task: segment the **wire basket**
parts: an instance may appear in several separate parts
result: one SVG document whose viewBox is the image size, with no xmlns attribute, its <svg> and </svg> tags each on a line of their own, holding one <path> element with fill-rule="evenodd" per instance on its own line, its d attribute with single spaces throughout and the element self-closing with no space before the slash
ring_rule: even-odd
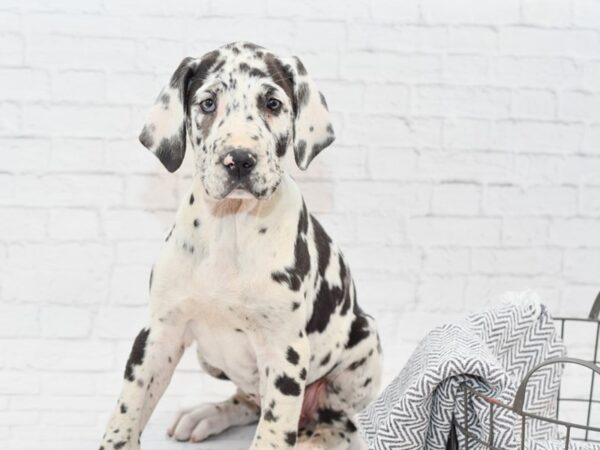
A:
<svg viewBox="0 0 600 450">
<path fill-rule="evenodd" d="M 480 436 L 469 430 L 468 419 L 461 423 L 455 418 L 452 425 L 446 450 L 469 450 L 475 448 L 481 448 L 493 450 L 507 450 L 493 445 L 494 439 L 494 418 L 499 409 L 512 411 L 520 422 L 520 441 L 519 450 L 526 450 L 526 428 L 529 422 L 536 420 L 559 427 L 565 430 L 563 449 L 568 450 L 571 442 L 578 441 L 598 443 L 600 449 L 600 414 L 594 416 L 593 411 L 594 405 L 600 405 L 600 400 L 594 399 L 594 391 L 596 378 L 600 379 L 600 348 L 600 293 L 599 293 L 587 318 L 559 317 L 553 319 L 560 325 L 560 335 L 564 340 L 566 325 L 570 323 L 576 324 L 589 323 L 595 328 L 595 336 L 592 354 L 588 359 L 581 359 L 564 357 L 549 359 L 536 366 L 525 376 L 516 392 L 512 405 L 504 404 L 494 398 L 486 396 L 464 383 L 460 386 L 459 403 L 464 412 L 463 417 L 468 418 L 468 406 L 473 398 L 476 398 L 489 406 L 489 419 L 486 442 Z M 581 398 L 562 396 L 559 389 L 557 400 L 555 417 L 545 417 L 524 411 L 524 405 L 528 382 L 531 376 L 540 369 L 553 364 L 560 364 L 581 366 L 591 371 L 588 394 Z M 566 405 L 573 403 L 587 405 L 585 424 L 559 420 L 559 410 Z M 459 436 L 464 444 L 459 446 Z"/>
</svg>

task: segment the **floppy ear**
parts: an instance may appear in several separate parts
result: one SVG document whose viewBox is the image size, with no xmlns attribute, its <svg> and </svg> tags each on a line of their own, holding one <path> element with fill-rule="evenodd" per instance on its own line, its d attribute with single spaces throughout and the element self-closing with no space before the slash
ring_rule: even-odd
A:
<svg viewBox="0 0 600 450">
<path fill-rule="evenodd" d="M 293 81 L 294 125 L 294 152 L 296 163 L 300 169 L 305 170 L 315 156 L 334 141 L 335 137 L 326 101 L 323 95 L 318 89 L 314 81 L 309 77 L 303 64 L 297 57 L 287 58 L 287 69 Z"/>
<path fill-rule="evenodd" d="M 185 156 L 186 142 L 186 122 L 188 85 L 192 78 L 202 80 L 215 62 L 219 52 L 211 52 L 200 58 L 186 57 L 180 64 L 171 77 L 169 84 L 162 89 L 154 104 L 151 108 L 139 137 L 140 142 L 147 148 L 154 153 L 169 172 L 175 172 L 181 165 Z"/>
</svg>

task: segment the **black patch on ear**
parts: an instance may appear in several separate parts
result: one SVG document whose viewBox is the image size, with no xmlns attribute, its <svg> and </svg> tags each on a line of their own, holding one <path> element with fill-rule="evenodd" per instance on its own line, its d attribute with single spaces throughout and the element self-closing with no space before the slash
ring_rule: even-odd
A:
<svg viewBox="0 0 600 450">
<path fill-rule="evenodd" d="M 305 157 L 306 147 L 307 145 L 305 140 L 300 140 L 297 145 L 296 150 L 296 161 L 299 163 L 303 161 L 304 161 Z"/>
<path fill-rule="evenodd" d="M 317 143 L 314 144 L 312 148 L 311 155 L 311 159 L 317 156 L 322 150 L 330 145 L 335 140 L 335 136 L 328 136 L 324 141 Z"/>
<path fill-rule="evenodd" d="M 135 340 L 125 368 L 124 378 L 129 381 L 133 382 L 135 379 L 134 374 L 133 376 L 134 366 L 142 365 L 144 358 L 145 354 L 145 350 L 150 330 L 149 328 L 145 328 L 140 331 Z"/>
<path fill-rule="evenodd" d="M 176 171 L 182 164 L 185 154 L 185 126 L 182 124 L 177 135 L 175 135 L 169 138 L 163 138 L 157 148 L 155 153 L 161 162 L 167 169 L 170 173 Z"/>
<path fill-rule="evenodd" d="M 292 103 L 294 114 L 296 113 L 296 103 L 294 93 L 293 84 L 294 82 L 292 73 L 282 63 L 277 57 L 272 54 L 268 53 L 265 56 L 264 60 L 267 67 L 268 75 L 271 77 L 272 81 L 281 87 L 289 98 Z"/>
<path fill-rule="evenodd" d="M 326 110 L 328 110 L 328 106 L 326 100 L 324 96 L 320 91 L 319 93 L 320 99 L 322 104 Z"/>
<path fill-rule="evenodd" d="M 219 50 L 215 50 L 203 55 L 194 70 L 189 70 L 186 76 L 180 80 L 181 84 L 174 86 L 171 84 L 172 87 L 178 87 L 180 90 L 181 101 L 184 106 L 184 110 L 187 114 L 189 111 L 190 98 L 204 83 L 211 70 L 215 64 L 220 54 Z"/>
<path fill-rule="evenodd" d="M 146 148 L 150 148 L 152 147 L 154 143 L 154 139 L 152 134 L 155 129 L 155 125 L 153 124 L 149 124 L 151 125 L 144 125 L 142 131 L 139 136 L 139 140 Z"/>
<path fill-rule="evenodd" d="M 298 85 L 297 92 L 297 106 L 298 110 L 305 106 L 308 102 L 310 95 L 310 89 L 307 82 L 302 82 Z"/>
<path fill-rule="evenodd" d="M 264 47 L 258 45 L 250 42 L 244 42 L 241 47 L 252 50 L 257 51 L 261 49 L 264 49 Z"/>
<path fill-rule="evenodd" d="M 306 75 L 307 73 L 307 71 L 305 67 L 299 58 L 295 57 L 294 58 L 296 61 L 296 69 L 299 75 Z"/>
<path fill-rule="evenodd" d="M 286 358 L 291 364 L 296 365 L 298 364 L 299 360 L 299 355 L 290 345 L 287 350 Z"/>
<path fill-rule="evenodd" d="M 299 396 L 301 391 L 300 384 L 292 378 L 284 374 L 278 377 L 275 382 L 275 387 L 277 387 L 283 395 L 290 396 Z"/>
</svg>

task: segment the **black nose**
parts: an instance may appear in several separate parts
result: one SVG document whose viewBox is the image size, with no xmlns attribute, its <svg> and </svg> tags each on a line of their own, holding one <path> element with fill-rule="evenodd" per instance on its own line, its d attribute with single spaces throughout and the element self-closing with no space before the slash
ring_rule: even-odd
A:
<svg viewBox="0 0 600 450">
<path fill-rule="evenodd" d="M 256 164 L 256 156 L 248 150 L 242 149 L 235 149 L 228 152 L 223 159 L 223 163 L 231 175 L 241 178 L 249 174 Z"/>
</svg>

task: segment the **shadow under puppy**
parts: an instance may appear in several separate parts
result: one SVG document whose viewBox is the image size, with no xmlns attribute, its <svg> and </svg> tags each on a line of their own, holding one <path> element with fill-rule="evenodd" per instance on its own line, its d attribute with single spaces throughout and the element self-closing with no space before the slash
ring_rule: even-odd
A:
<svg viewBox="0 0 600 450">
<path fill-rule="evenodd" d="M 126 368 L 123 389 L 103 437 L 102 450 L 138 449 L 142 432 L 154 408 L 166 388 L 185 348 L 195 341 L 201 366 L 211 375 L 234 382 L 238 393 L 221 403 L 201 405 L 179 413 L 167 432 L 177 440 L 201 441 L 232 426 L 259 422 L 251 449 L 347 449 L 356 429 L 351 417 L 375 397 L 379 389 L 381 373 L 381 350 L 374 320 L 358 307 L 354 284 L 343 255 L 305 205 L 297 185 L 282 169 L 281 160 L 292 148 L 297 165 L 305 170 L 313 158 L 335 139 L 325 100 L 297 58 L 280 58 L 261 47 L 246 42 L 230 43 L 199 58 L 185 58 L 159 95 L 139 138 L 172 173 L 182 165 L 188 139 L 194 151 L 195 171 L 190 190 L 183 199 L 150 278 L 150 322 L 136 337 Z"/>
</svg>

